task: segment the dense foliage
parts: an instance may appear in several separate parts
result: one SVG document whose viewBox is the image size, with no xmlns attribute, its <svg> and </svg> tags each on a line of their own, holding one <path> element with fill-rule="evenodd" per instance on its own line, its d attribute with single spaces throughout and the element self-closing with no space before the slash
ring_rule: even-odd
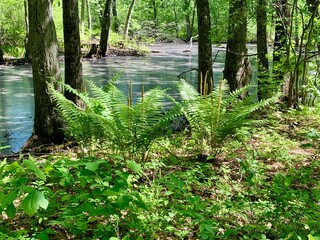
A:
<svg viewBox="0 0 320 240">
<path fill-rule="evenodd" d="M 320 236 L 319 217 L 320 190 L 319 185 L 319 143 L 320 135 L 318 115 L 305 112 L 303 114 L 289 113 L 284 115 L 274 112 L 259 127 L 241 128 L 233 136 L 225 141 L 219 156 L 215 158 L 205 158 L 190 154 L 187 149 L 193 147 L 193 140 L 187 140 L 183 133 L 176 133 L 175 138 L 164 138 L 152 147 L 149 161 L 139 164 L 133 160 L 125 160 L 121 156 L 105 154 L 102 158 L 90 157 L 80 158 L 71 153 L 44 158 L 22 157 L 17 161 L 2 161 L 0 167 L 1 174 L 0 187 L 0 207 L 2 211 L 0 237 L 7 239 L 96 239 L 164 239 L 169 237 L 177 239 L 316 239 Z M 307 127 L 306 122 L 312 125 Z"/>
<path fill-rule="evenodd" d="M 317 239 L 320 234 L 319 221 L 320 185 L 318 177 L 320 173 L 319 148 L 320 133 L 318 108 L 313 111 L 305 109 L 303 113 L 295 112 L 282 113 L 271 107 L 267 116 L 252 115 L 258 109 L 267 105 L 271 100 L 260 103 L 238 99 L 239 95 L 244 89 L 230 96 L 222 94 L 222 87 L 208 96 L 201 96 L 190 86 L 183 82 L 180 88 L 181 94 L 185 100 L 173 107 L 174 113 L 167 120 L 179 113 L 185 113 L 191 128 L 178 131 L 160 129 L 162 134 L 148 134 L 148 130 L 156 130 L 153 118 L 160 117 L 157 105 L 165 93 L 161 90 L 152 90 L 144 95 L 145 99 L 131 105 L 111 83 L 105 90 L 91 84 L 91 90 L 96 98 L 76 93 L 86 102 L 86 110 L 81 109 L 51 89 L 53 95 L 67 121 L 69 134 L 82 143 L 81 149 L 39 158 L 24 156 L 15 161 L 3 160 L 0 165 L 0 202 L 1 218 L 0 237 L 7 239 L 109 239 L 163 239 L 167 238 L 182 239 Z M 149 153 L 142 163 L 140 154 L 132 154 L 142 139 Z M 204 144 L 198 145 L 200 141 L 209 143 L 214 141 L 215 152 L 205 152 Z M 203 125 L 204 121 L 218 124 L 218 128 L 210 128 L 211 124 Z M 135 110 L 139 113 L 135 122 L 129 123 L 134 117 Z M 251 123 L 242 121 L 251 114 Z M 118 127 L 122 131 L 113 132 L 112 127 Z M 100 140 L 97 145 L 94 140 Z"/>
<path fill-rule="evenodd" d="M 197 36 L 197 29 L 195 9 L 195 4 L 193 0 L 179 0 L 163 1 L 156 0 L 152 1 L 137 1 L 135 5 L 130 25 L 129 33 L 131 40 L 136 41 L 148 42 L 159 41 L 172 41 L 178 38 L 188 40 L 193 36 Z M 24 3 L 25 1 L 3 0 L 0 4 L 0 35 L 5 54 L 17 57 L 24 57 L 24 52 L 27 26 Z M 97 40 L 100 36 L 101 27 L 100 22 L 104 7 L 105 1 L 97 0 L 88 1 L 90 9 L 89 14 L 85 6 L 82 16 L 82 3 L 86 4 L 85 0 L 79 0 L 79 15 L 83 23 L 83 28 L 81 27 L 81 40 L 88 43 L 90 39 Z M 221 0 L 217 1 L 211 1 L 212 22 L 212 38 L 213 42 L 225 42 L 227 34 L 227 2 Z M 122 40 L 117 34 L 122 34 L 125 23 L 127 12 L 131 1 L 117 1 L 117 17 L 116 17 L 119 27 L 119 32 L 112 32 L 110 42 Z M 53 10 L 58 39 L 63 47 L 62 0 L 57 1 L 53 1 Z M 254 36 L 254 28 L 251 28 L 251 36 Z"/>
</svg>

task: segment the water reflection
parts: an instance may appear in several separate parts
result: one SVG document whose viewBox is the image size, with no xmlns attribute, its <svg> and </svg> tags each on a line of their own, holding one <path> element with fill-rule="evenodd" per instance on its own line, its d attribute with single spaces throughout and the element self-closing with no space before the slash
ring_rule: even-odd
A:
<svg viewBox="0 0 320 240">
<path fill-rule="evenodd" d="M 0 69 L 0 146 L 9 145 L 12 147 L 6 151 L 10 150 L 14 152 L 17 152 L 30 135 L 32 131 L 34 109 L 34 105 L 32 81 L 31 68 L 27 66 L 12 67 L 8 67 L 1 66 Z"/>
<path fill-rule="evenodd" d="M 116 74 L 120 74 L 117 83 L 118 88 L 127 94 L 129 81 L 132 81 L 133 95 L 134 99 L 138 98 L 141 93 L 142 81 L 144 84 L 145 91 L 157 87 L 165 89 L 173 96 L 177 95 L 176 85 L 179 81 L 177 76 L 184 72 L 193 68 L 197 68 L 197 56 L 196 52 L 186 53 L 179 52 L 172 50 L 173 52 L 168 51 L 155 54 L 145 57 L 110 57 L 105 59 L 89 60 L 83 60 L 83 74 L 85 79 L 94 81 L 97 85 L 102 86 L 106 84 Z M 31 66 L 18 66 L 12 67 L 4 66 L 0 66 L 0 145 L 10 145 L 11 149 L 3 150 L 0 154 L 18 152 L 21 147 L 32 133 L 34 109 Z M 224 53 L 219 53 L 213 66 L 215 82 L 221 81 L 224 59 Z M 180 76 L 195 86 L 197 71 L 189 71 Z"/>
</svg>

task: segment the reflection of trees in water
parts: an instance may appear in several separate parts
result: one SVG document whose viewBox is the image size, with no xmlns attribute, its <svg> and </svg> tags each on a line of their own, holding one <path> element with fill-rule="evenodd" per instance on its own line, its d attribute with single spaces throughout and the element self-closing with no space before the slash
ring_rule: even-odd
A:
<svg viewBox="0 0 320 240">
<path fill-rule="evenodd" d="M 163 49 L 162 55 L 158 54 L 145 57 L 112 57 L 104 59 L 92 60 L 83 60 L 83 71 L 84 79 L 93 81 L 99 86 L 104 86 L 117 74 L 119 74 L 117 87 L 126 94 L 129 95 L 129 84 L 132 80 L 133 101 L 136 101 L 141 95 L 142 82 L 144 82 L 144 92 L 157 87 L 164 89 L 168 89 L 168 93 L 173 97 L 177 97 L 177 92 L 176 85 L 179 81 L 178 75 L 183 72 L 191 68 L 197 68 L 197 57 L 196 53 L 189 53 L 184 55 L 172 54 L 167 52 L 181 52 L 185 49 L 185 45 L 171 47 L 170 49 Z M 3 138 L 0 132 L 0 143 L 15 145 L 14 150 L 18 151 L 20 147 L 32 132 L 34 109 L 31 70 L 31 66 L 16 66 L 14 67 L 5 67 L 0 73 L 0 90 L 7 93 L 0 96 L 0 131 L 3 125 L 10 133 L 10 139 Z M 222 73 L 223 53 L 219 53 L 213 67 L 215 76 L 214 77 L 215 81 L 220 81 Z M 192 71 L 180 77 L 195 86 L 197 82 L 197 71 Z M 62 61 L 61 66 L 64 66 Z"/>
<path fill-rule="evenodd" d="M 15 66 L 17 67 L 6 67 L 0 76 L 0 108 L 0 145 L 10 145 L 12 149 L 7 149 L 0 151 L 0 154 L 12 152 L 10 150 L 17 151 L 23 145 L 24 141 L 28 138 L 32 131 L 32 121 L 34 110 L 31 71 L 28 67 Z"/>
</svg>

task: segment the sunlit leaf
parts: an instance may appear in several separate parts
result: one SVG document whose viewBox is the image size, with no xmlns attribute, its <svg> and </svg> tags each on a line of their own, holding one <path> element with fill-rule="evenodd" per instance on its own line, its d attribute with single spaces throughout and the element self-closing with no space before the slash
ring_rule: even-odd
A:
<svg viewBox="0 0 320 240">
<path fill-rule="evenodd" d="M 30 216 L 32 216 L 37 212 L 40 207 L 44 209 L 46 209 L 47 208 L 49 203 L 47 199 L 45 198 L 44 193 L 37 190 L 32 191 L 34 192 L 28 194 L 22 202 L 21 206 L 24 211 Z"/>
<path fill-rule="evenodd" d="M 26 167 L 28 169 L 32 171 L 33 171 L 33 172 L 36 176 L 42 180 L 46 181 L 46 177 L 45 175 L 38 167 L 33 161 L 29 160 L 24 160 L 23 163 Z"/>
<path fill-rule="evenodd" d="M 99 164 L 94 162 L 88 162 L 85 167 L 85 169 L 87 169 L 94 172 L 94 171 L 98 170 L 99 166 Z"/>
<path fill-rule="evenodd" d="M 143 171 L 140 164 L 137 163 L 133 161 L 128 161 L 128 168 L 135 172 L 136 173 L 140 175 L 142 175 Z"/>
<path fill-rule="evenodd" d="M 320 240 L 320 238 L 312 235 L 310 233 L 308 236 L 308 240 Z"/>
</svg>

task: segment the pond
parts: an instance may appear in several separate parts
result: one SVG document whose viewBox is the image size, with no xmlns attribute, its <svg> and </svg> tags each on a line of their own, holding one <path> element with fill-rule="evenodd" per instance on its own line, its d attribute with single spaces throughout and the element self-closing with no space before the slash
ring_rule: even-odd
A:
<svg viewBox="0 0 320 240">
<path fill-rule="evenodd" d="M 136 98 L 140 95 L 142 83 L 144 84 L 145 91 L 157 87 L 165 89 L 173 96 L 177 95 L 176 85 L 179 81 L 178 75 L 183 74 L 179 76 L 195 86 L 197 81 L 197 71 L 191 69 L 197 68 L 197 46 L 193 46 L 191 52 L 185 52 L 184 50 L 188 49 L 188 45 L 164 45 L 151 47 L 154 52 L 147 56 L 143 57 L 121 56 L 113 56 L 102 59 L 87 60 L 83 60 L 83 75 L 86 80 L 91 80 L 100 86 L 105 85 L 115 74 L 119 74 L 117 81 L 118 88 L 128 94 L 128 85 L 131 80 L 133 91 L 133 97 Z M 34 105 L 33 94 L 31 66 L 0 66 L 0 146 L 9 145 L 10 149 L 2 150 L 0 154 L 16 153 L 31 135 L 33 126 Z M 213 54 L 214 60 L 213 69 L 215 82 L 221 81 L 224 62 L 224 58 L 225 52 L 223 48 L 213 48 Z M 63 61 L 61 67 L 63 72 Z"/>
</svg>

